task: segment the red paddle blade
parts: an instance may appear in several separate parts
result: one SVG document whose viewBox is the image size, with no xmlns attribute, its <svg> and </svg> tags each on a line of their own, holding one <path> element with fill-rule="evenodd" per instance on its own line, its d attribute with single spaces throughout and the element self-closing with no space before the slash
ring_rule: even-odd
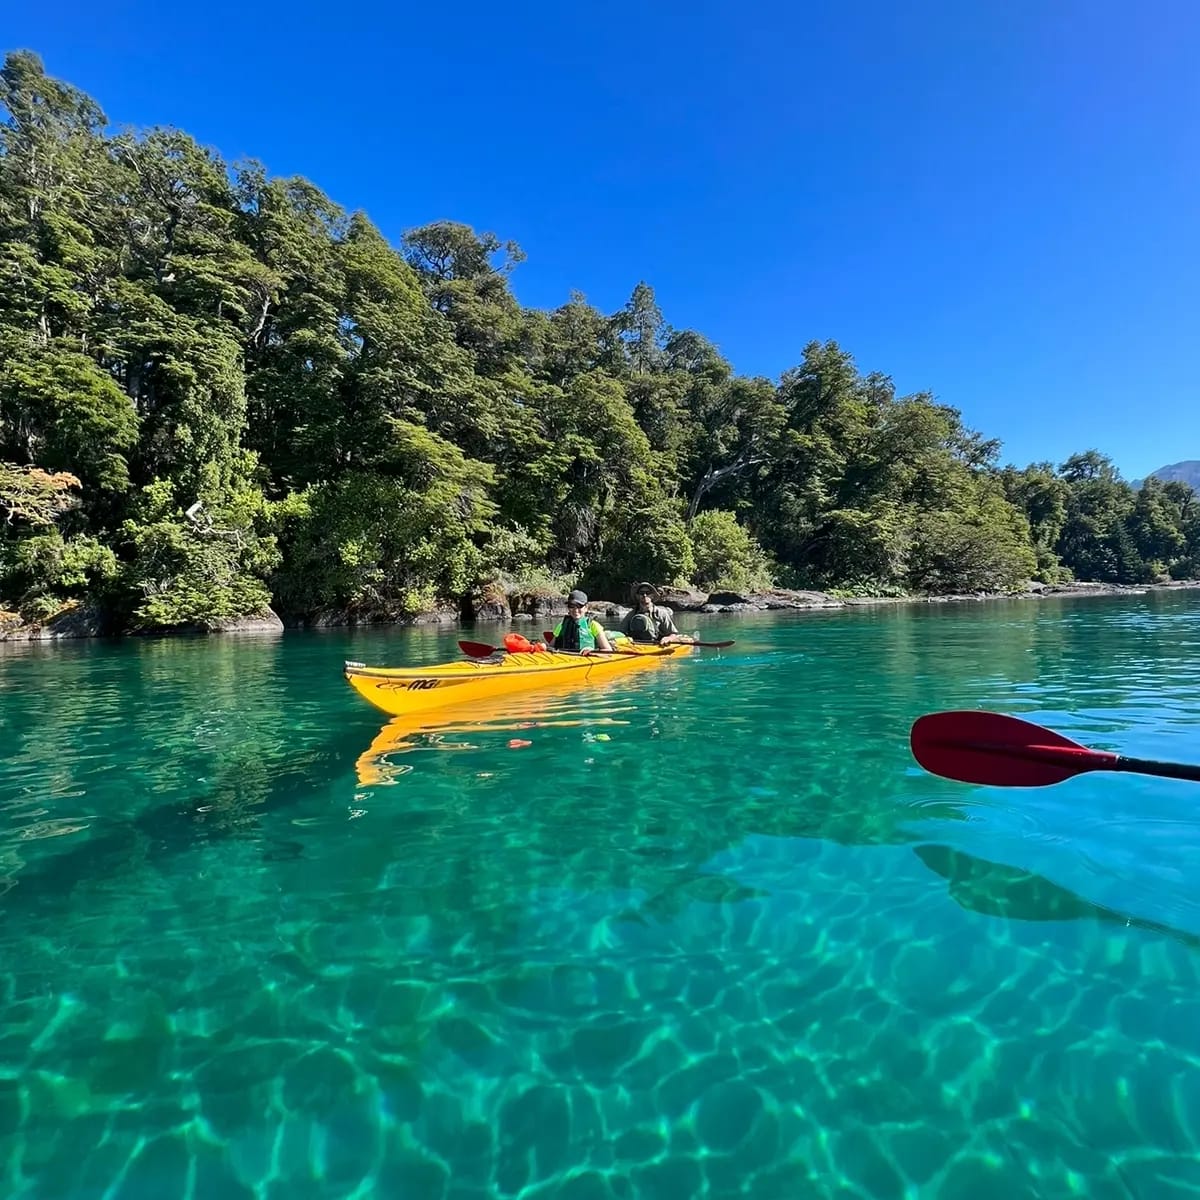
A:
<svg viewBox="0 0 1200 1200">
<path fill-rule="evenodd" d="M 982 711 L 964 710 L 924 715 L 914 723 L 910 736 L 911 753 L 920 765 L 933 774 L 960 781 L 988 785 L 1030 787 L 1054 784 L 1088 771 L 1111 769 L 1119 756 L 1112 753 L 1088 749 L 1067 738 L 1041 726 L 1006 715 Z"/>
<path fill-rule="evenodd" d="M 459 641 L 458 645 L 461 651 L 468 656 L 477 658 L 488 657 L 497 651 L 497 648 L 490 645 L 471 641 Z"/>
<path fill-rule="evenodd" d="M 551 631 L 543 631 L 543 638 L 548 645 L 553 645 L 554 639 L 554 633 Z"/>
</svg>

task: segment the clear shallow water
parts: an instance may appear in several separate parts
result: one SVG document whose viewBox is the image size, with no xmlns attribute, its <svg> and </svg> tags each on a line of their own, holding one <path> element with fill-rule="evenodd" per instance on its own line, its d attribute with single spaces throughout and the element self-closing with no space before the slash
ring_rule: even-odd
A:
<svg viewBox="0 0 1200 1200">
<path fill-rule="evenodd" d="M 436 661 L 455 656 L 455 634 L 415 631 L 19 648 L 0 654 L 0 1195 L 18 1200 L 347 1197 L 679 1200 L 686 1197 L 833 1198 L 1193 1197 L 1200 1183 L 1200 786 L 1102 774 L 1031 792 L 970 788 L 923 775 L 908 756 L 907 727 L 923 711 L 977 705 L 1031 716 L 1099 748 L 1200 762 L 1200 598 L 1176 594 L 1133 599 L 880 610 L 702 624 L 738 644 L 583 694 L 516 698 L 502 708 L 437 716 L 438 729 L 388 724 L 340 680 L 340 661 Z"/>
</svg>

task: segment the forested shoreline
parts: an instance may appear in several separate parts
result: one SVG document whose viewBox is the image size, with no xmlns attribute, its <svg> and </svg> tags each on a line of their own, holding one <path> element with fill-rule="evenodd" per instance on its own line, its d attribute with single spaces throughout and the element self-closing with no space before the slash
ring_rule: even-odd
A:
<svg viewBox="0 0 1200 1200">
<path fill-rule="evenodd" d="M 9 54 L 0 75 L 0 620 L 41 622 L 86 605 L 112 630 L 190 629 L 272 609 L 294 622 L 333 612 L 346 621 L 401 620 L 442 606 L 470 613 L 512 590 L 561 591 L 577 583 L 592 593 L 622 599 L 631 580 L 745 591 L 780 585 L 858 596 L 990 592 L 1073 579 L 1128 584 L 1200 576 L 1200 499 L 1186 484 L 1147 480 L 1136 492 L 1103 454 L 1088 449 L 1057 465 L 1000 466 L 1000 444 L 965 426 L 958 411 L 925 393 L 899 397 L 886 374 L 863 374 L 837 343 L 810 341 L 778 381 L 740 376 L 700 332 L 670 327 L 645 282 L 618 313 L 601 313 L 577 293 L 551 312 L 521 307 L 509 283 L 523 256 L 517 245 L 447 220 L 411 230 L 393 247 L 362 213 L 346 213 L 303 178 L 274 179 L 256 162 L 229 165 L 178 130 L 113 131 L 98 105 L 24 51 Z"/>
</svg>

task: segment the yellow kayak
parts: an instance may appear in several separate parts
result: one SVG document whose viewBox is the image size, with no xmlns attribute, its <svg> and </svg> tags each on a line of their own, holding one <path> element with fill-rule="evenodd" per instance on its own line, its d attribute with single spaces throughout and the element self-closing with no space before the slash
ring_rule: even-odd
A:
<svg viewBox="0 0 1200 1200">
<path fill-rule="evenodd" d="M 345 676 L 359 694 L 389 715 L 400 716 L 548 686 L 578 687 L 634 670 L 647 668 L 692 650 L 690 645 L 640 645 L 622 642 L 620 651 L 586 656 L 563 652 L 506 652 L 483 658 L 415 668 L 368 667 L 358 662 L 345 662 Z"/>
</svg>

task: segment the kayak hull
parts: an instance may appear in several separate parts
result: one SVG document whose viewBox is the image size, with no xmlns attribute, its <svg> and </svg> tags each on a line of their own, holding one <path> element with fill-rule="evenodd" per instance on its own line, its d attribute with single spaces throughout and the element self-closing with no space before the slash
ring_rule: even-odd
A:
<svg viewBox="0 0 1200 1200">
<path fill-rule="evenodd" d="M 382 668 L 347 662 L 343 670 L 350 685 L 366 700 L 392 716 L 404 716 L 509 694 L 544 688 L 576 688 L 638 670 L 652 668 L 691 649 L 689 645 L 651 646 L 629 648 L 617 653 L 586 656 L 557 652 L 515 653 L 498 654 L 491 657 L 418 668 Z"/>
</svg>

